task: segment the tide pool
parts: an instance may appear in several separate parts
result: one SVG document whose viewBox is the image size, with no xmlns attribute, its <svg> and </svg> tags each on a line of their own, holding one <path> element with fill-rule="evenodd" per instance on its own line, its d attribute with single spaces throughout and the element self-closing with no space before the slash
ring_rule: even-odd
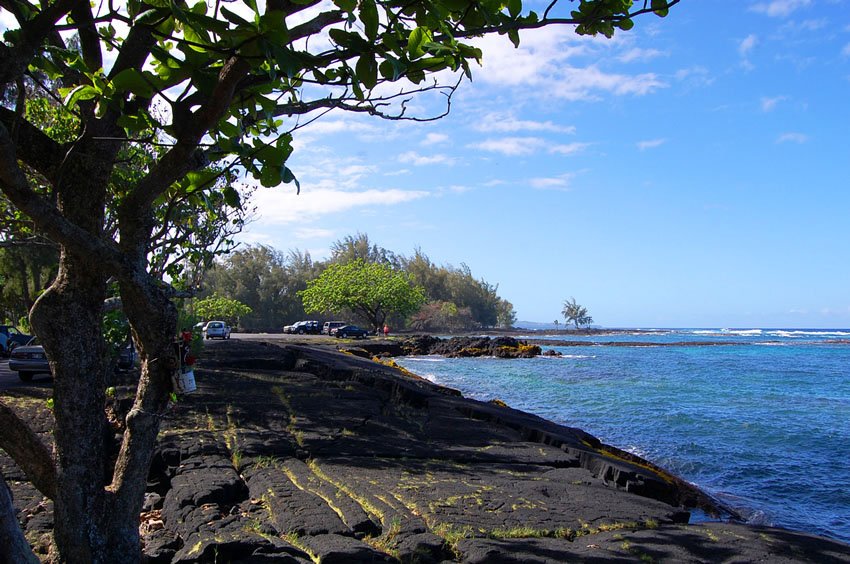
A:
<svg viewBox="0 0 850 564">
<path fill-rule="evenodd" d="M 483 400 L 498 398 L 515 408 L 534 413 L 557 423 L 580 428 L 608 443 L 651 460 L 698 486 L 748 517 L 748 521 L 815 533 L 850 542 L 850 465 L 846 462 L 850 442 L 850 330 L 821 331 L 744 329 L 738 330 L 702 329 L 640 332 L 557 338 L 587 342 L 574 346 L 552 346 L 564 356 L 523 359 L 412 357 L 397 359 L 402 366 L 437 383 L 460 390 L 467 397 Z M 617 342 L 622 346 L 605 346 L 606 342 Z"/>
</svg>

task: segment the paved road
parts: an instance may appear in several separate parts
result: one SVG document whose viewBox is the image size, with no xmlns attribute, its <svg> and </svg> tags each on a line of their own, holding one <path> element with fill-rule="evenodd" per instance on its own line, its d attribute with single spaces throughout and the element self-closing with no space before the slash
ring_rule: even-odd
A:
<svg viewBox="0 0 850 564">
<path fill-rule="evenodd" d="M 32 381 L 28 383 L 22 382 L 19 378 L 17 373 L 8 369 L 8 359 L 2 359 L 0 362 L 0 391 L 10 389 L 21 388 L 44 387 L 49 387 L 52 382 L 52 377 L 48 374 L 39 374 L 35 375 Z"/>
</svg>

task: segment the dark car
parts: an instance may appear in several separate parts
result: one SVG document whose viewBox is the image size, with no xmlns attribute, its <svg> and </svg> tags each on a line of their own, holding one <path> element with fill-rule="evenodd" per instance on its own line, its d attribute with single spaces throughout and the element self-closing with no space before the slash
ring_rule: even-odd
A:
<svg viewBox="0 0 850 564">
<path fill-rule="evenodd" d="M 17 372 L 21 381 L 27 382 L 31 381 L 34 375 L 40 373 L 51 374 L 47 357 L 43 348 L 38 342 L 36 338 L 32 338 L 27 344 L 15 347 L 10 354 L 9 369 Z"/>
<path fill-rule="evenodd" d="M 341 338 L 345 337 L 350 338 L 366 338 L 370 333 L 366 330 L 354 325 L 346 325 L 344 326 L 333 329 L 331 334 L 337 338 Z"/>
<path fill-rule="evenodd" d="M 135 348 L 131 341 L 119 350 L 117 360 L 117 368 L 123 370 L 129 370 L 135 366 L 137 356 Z"/>
<path fill-rule="evenodd" d="M 25 334 L 13 326 L 7 325 L 0 325 L 0 354 L 8 355 L 12 349 L 18 346 L 25 345 L 34 337 L 31 335 Z"/>
</svg>

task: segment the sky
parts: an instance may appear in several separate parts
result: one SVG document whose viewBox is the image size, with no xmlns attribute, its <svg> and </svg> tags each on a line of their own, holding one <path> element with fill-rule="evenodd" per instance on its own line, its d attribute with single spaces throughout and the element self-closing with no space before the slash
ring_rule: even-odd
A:
<svg viewBox="0 0 850 564">
<path fill-rule="evenodd" d="M 500 295 L 513 303 L 519 320 L 551 323 L 571 296 L 588 309 L 597 325 L 608 327 L 741 327 L 850 328 L 850 103 L 850 0 L 682 0 L 664 19 L 649 14 L 636 19 L 634 28 L 611 39 L 579 37 L 567 26 L 522 32 L 518 50 L 504 37 L 488 37 L 475 42 L 484 52 L 483 63 L 454 95 L 449 116 L 430 123 L 400 122 L 334 112 L 295 132 L 295 151 L 287 164 L 300 180 L 300 195 L 289 185 L 254 190 L 256 214 L 239 238 L 243 244 L 266 244 L 284 252 L 297 249 L 325 259 L 334 240 L 365 232 L 373 243 L 407 256 L 419 248 L 437 264 L 468 265 L 475 276 L 498 285 Z M 412 101 L 411 110 L 429 116 L 440 110 L 428 98 Z M 541 13 L 548 2 L 530 0 L 524 5 Z"/>
<path fill-rule="evenodd" d="M 295 152 L 288 163 L 302 183 L 300 196 L 289 186 L 256 191 L 257 216 L 240 237 L 243 242 L 310 251 L 316 259 L 327 257 L 333 241 L 361 232 L 381 246 L 408 256 L 418 247 L 437 264 L 468 265 L 475 276 L 499 285 L 499 294 L 513 303 L 520 321 L 549 322 L 559 318 L 564 300 L 573 297 L 588 309 L 596 324 L 607 327 L 741 327 L 850 328 L 850 2 L 843 0 L 684 0 L 665 18 L 641 16 L 632 30 L 609 39 L 578 37 L 568 26 L 524 32 L 517 50 L 502 36 L 482 39 L 483 64 L 455 95 L 449 117 L 427 124 L 389 122 L 342 114 L 326 116 L 296 133 Z"/>
</svg>

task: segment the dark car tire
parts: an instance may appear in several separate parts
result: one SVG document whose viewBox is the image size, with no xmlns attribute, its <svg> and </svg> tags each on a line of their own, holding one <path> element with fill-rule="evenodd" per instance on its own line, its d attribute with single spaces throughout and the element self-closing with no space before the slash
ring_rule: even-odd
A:
<svg viewBox="0 0 850 564">
<path fill-rule="evenodd" d="M 30 372 L 19 372 L 18 374 L 21 381 L 25 382 L 29 382 L 33 379 L 34 373 Z"/>
</svg>

